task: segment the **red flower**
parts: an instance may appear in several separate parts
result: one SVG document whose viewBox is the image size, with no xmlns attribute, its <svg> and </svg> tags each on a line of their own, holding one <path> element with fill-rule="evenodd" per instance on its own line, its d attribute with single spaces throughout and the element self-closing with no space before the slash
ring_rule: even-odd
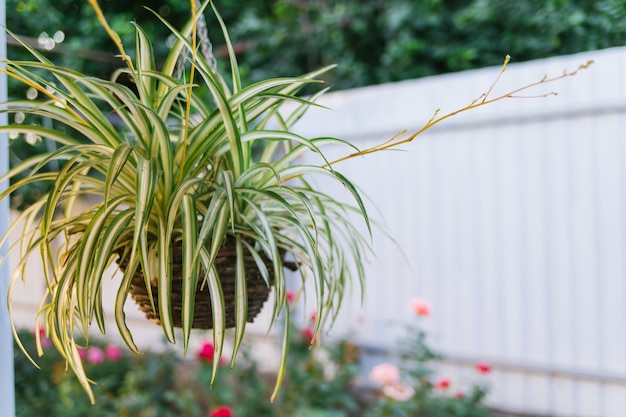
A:
<svg viewBox="0 0 626 417">
<path fill-rule="evenodd" d="M 301 335 L 309 344 L 312 343 L 314 336 L 314 331 L 312 328 L 306 327 L 308 328 L 305 328 L 300 331 Z"/>
<path fill-rule="evenodd" d="M 411 302 L 411 309 L 415 315 L 420 316 L 429 316 L 431 308 L 430 305 L 426 300 L 417 298 Z"/>
<path fill-rule="evenodd" d="M 205 342 L 201 347 L 197 354 L 197 359 L 202 362 L 210 363 L 213 362 L 215 354 L 215 349 L 213 344 L 209 342 Z"/>
<path fill-rule="evenodd" d="M 286 297 L 289 304 L 293 303 L 293 302 L 295 299 L 295 293 L 294 295 L 293 291 L 289 290 L 288 292 L 287 290 Z"/>
<path fill-rule="evenodd" d="M 209 417 L 234 417 L 234 413 L 233 412 L 229 407 L 225 406 L 221 406 L 214 409 L 209 413 Z"/>
<path fill-rule="evenodd" d="M 444 390 L 450 387 L 450 380 L 446 378 L 442 378 L 435 383 L 434 386 L 437 389 Z"/>
<path fill-rule="evenodd" d="M 480 362 L 476 364 L 476 367 L 477 371 L 483 374 L 487 374 L 491 372 L 491 365 L 485 362 Z"/>
</svg>

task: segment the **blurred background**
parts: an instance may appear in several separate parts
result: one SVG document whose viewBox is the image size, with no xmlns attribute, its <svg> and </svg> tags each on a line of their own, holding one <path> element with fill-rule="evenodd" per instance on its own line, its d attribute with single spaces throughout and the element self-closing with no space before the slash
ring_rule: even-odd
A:
<svg viewBox="0 0 626 417">
<path fill-rule="evenodd" d="M 489 89 L 506 54 L 513 60 L 492 96 L 562 73 L 593 59 L 596 63 L 578 75 L 523 93 L 534 98 L 512 98 L 457 116 L 416 139 L 400 152 L 389 152 L 352 160 L 336 167 L 360 186 L 371 199 L 371 215 L 396 242 L 375 231 L 375 257 L 368 262 L 364 304 L 356 293 L 328 337 L 348 337 L 360 347 L 365 372 L 389 354 L 411 316 L 410 303 L 416 296 L 428 300 L 433 309 L 424 325 L 433 346 L 444 358 L 436 373 L 463 382 L 476 362 L 485 361 L 492 365 L 488 403 L 512 414 L 563 417 L 620 417 L 626 415 L 626 150 L 626 3 L 622 0 L 582 1 L 526 0 L 249 1 L 218 1 L 214 2 L 226 21 L 247 83 L 282 75 L 296 75 L 334 62 L 339 65 L 327 78 L 334 90 L 321 101 L 334 111 L 314 109 L 298 124 L 298 131 L 309 136 L 338 136 L 364 148 L 381 142 L 404 130 L 417 131 L 439 107 L 445 113 L 464 107 Z M 101 77 L 109 77 L 120 63 L 88 4 L 80 1 L 7 0 L 7 27 L 44 52 L 54 61 Z M 139 2 L 108 0 L 101 3 L 112 25 L 132 46 L 135 34 L 130 21 L 137 21 L 156 39 L 165 56 L 168 30 Z M 188 0 L 148 1 L 147 6 L 179 27 L 189 18 Z M 49 144 L 18 136 L 10 139 L 10 163 L 16 163 L 36 153 L 51 151 Z M 44 289 L 23 288 L 14 303 L 26 327 L 32 323 L 33 294 Z M 209 33 L 221 68 L 227 67 L 220 30 L 207 12 Z M 11 200 L 17 211 L 46 190 L 24 189 Z M 22 52 L 10 38 L 8 56 L 17 60 Z M 154 329 L 146 326 L 146 346 L 158 338 Z M 19 97 L 30 93 L 9 85 L 9 95 Z M 264 338 L 266 317 L 253 327 Z M 337 198 L 347 198 L 343 189 L 337 189 Z M 345 150 L 336 149 L 330 153 L 340 157 Z M 560 95 L 537 98 L 552 91 Z M 135 326 L 143 328 L 138 313 Z"/>
</svg>

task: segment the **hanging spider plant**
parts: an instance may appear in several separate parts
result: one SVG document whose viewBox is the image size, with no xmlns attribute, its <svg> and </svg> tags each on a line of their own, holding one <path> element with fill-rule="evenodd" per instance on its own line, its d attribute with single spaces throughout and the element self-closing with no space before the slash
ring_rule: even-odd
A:
<svg viewBox="0 0 626 417">
<path fill-rule="evenodd" d="M 298 95 L 304 86 L 319 83 L 316 79 L 330 67 L 298 77 L 270 79 L 242 88 L 237 63 L 224 23 L 215 11 L 228 45 L 232 83 L 230 89 L 205 56 L 197 52 L 195 8 L 190 22 L 179 32 L 163 19 L 176 40 L 161 70 L 156 67 L 149 36 L 136 25 L 136 53 L 132 59 L 105 21 L 96 2 L 91 0 L 104 26 L 118 46 L 126 67 L 120 73 L 132 81 L 132 88 L 55 65 L 23 42 L 35 59 L 31 61 L 6 61 L 6 74 L 44 95 L 44 101 L 12 100 L 1 111 L 49 118 L 66 128 L 58 130 L 37 125 L 12 124 L 0 127 L 0 131 L 35 135 L 58 143 L 58 151 L 32 158 L 11 169 L 0 181 L 27 172 L 31 173 L 0 194 L 1 200 L 22 186 L 40 182 L 51 183 L 51 191 L 25 210 L 9 229 L 24 221 L 24 228 L 18 243 L 21 258 L 12 277 L 10 291 L 23 276 L 26 263 L 33 257 L 42 258 L 47 288 L 39 310 L 46 332 L 94 401 L 80 358 L 78 336 L 86 338 L 93 323 L 105 332 L 105 304 L 114 303 L 115 321 L 123 340 L 134 351 L 138 351 L 125 319 L 124 304 L 135 289 L 141 293 L 142 309 L 160 324 L 168 341 L 175 343 L 175 326 L 182 327 L 182 342 L 186 350 L 193 327 L 212 328 L 217 357 L 221 357 L 226 327 L 234 327 L 233 362 L 249 321 L 260 307 L 250 311 L 256 289 L 263 292 L 261 305 L 273 286 L 272 324 L 284 309 L 286 298 L 285 265 L 297 269 L 303 280 L 312 280 L 318 319 L 316 332 L 327 318 L 334 319 L 350 282 L 363 280 L 362 259 L 369 248 L 368 240 L 353 223 L 355 214 L 370 228 L 366 210 L 355 186 L 327 163 L 321 148 L 329 144 L 350 145 L 336 138 L 305 138 L 289 129 L 325 90 L 305 99 Z M 341 203 L 311 184 L 311 177 L 329 177 L 345 186 L 354 198 L 352 203 Z M 103 300 L 102 285 L 107 267 L 118 264 L 116 300 Z M 323 165 L 303 165 L 297 159 L 306 153 L 319 154 Z M 76 213 L 75 202 L 87 196 L 96 203 Z M 63 167 L 57 173 L 43 172 L 42 167 L 55 160 Z M 178 77 L 174 72 L 181 57 L 186 58 L 188 70 Z M 295 109 L 286 117 L 278 111 L 287 102 Z M 51 242 L 60 238 L 64 242 L 56 253 Z M 286 364 L 284 351 L 281 372 Z M 196 11 L 202 13 L 208 2 Z M 201 304 L 206 311 L 196 312 Z"/>
</svg>

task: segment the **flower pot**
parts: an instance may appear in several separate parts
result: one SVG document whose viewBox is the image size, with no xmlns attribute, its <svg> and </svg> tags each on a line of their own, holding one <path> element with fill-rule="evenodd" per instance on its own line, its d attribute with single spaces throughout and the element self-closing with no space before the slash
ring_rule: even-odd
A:
<svg viewBox="0 0 626 417">
<path fill-rule="evenodd" d="M 235 239 L 229 236 L 220 249 L 214 263 L 222 291 L 225 310 L 225 328 L 231 328 L 236 326 L 236 270 L 235 266 L 237 261 Z M 253 256 L 244 248 L 245 253 L 243 262 L 246 276 L 247 310 L 247 322 L 253 322 L 267 300 L 274 282 L 273 262 L 262 253 L 261 257 L 268 272 L 269 282 L 264 279 Z M 149 279 L 154 304 L 153 308 L 143 272 L 139 266 L 132 279 L 130 293 L 133 299 L 148 319 L 160 325 L 159 305 L 157 295 L 159 290 L 157 276 Z M 182 247 L 179 242 L 174 242 L 172 249 L 173 253 L 172 270 L 171 295 L 169 299 L 175 327 L 182 328 L 182 323 L 183 296 L 182 289 L 183 276 L 182 259 Z M 214 324 L 211 297 L 209 287 L 204 281 L 205 272 L 201 271 L 195 294 L 194 316 L 191 328 L 202 329 L 212 329 Z M 126 258 L 118 261 L 121 270 L 125 270 L 128 263 Z"/>
</svg>

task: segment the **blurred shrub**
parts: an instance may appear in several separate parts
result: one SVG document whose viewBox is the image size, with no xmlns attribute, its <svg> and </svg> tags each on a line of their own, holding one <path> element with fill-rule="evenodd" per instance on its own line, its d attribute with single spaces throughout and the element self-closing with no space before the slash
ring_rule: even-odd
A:
<svg viewBox="0 0 626 417">
<path fill-rule="evenodd" d="M 483 403 L 488 392 L 485 376 L 492 370 L 488 363 L 478 363 L 475 368 L 481 382 L 463 385 L 446 377 L 434 377 L 439 356 L 426 344 L 426 334 L 418 324 L 430 314 L 430 305 L 421 299 L 412 304 L 418 320 L 409 326 L 399 343 L 395 363 L 378 364 L 370 373 L 371 382 L 363 381 L 359 348 L 348 340 L 321 344 L 313 338 L 314 318 L 299 329 L 294 323 L 288 323 L 291 333 L 288 362 L 282 386 L 274 402 L 269 402 L 277 376 L 260 372 L 254 344 L 248 342 L 240 352 L 235 369 L 230 369 L 226 358 L 216 358 L 213 345 L 208 340 L 201 344 L 194 357 L 183 360 L 173 350 L 161 353 L 149 352 L 142 355 L 130 355 L 115 345 L 90 340 L 90 346 L 80 351 L 89 376 L 95 381 L 96 404 L 92 405 L 74 376 L 66 373 L 65 363 L 44 335 L 40 335 L 45 354 L 37 360 L 42 370 L 35 368 L 17 346 L 15 351 L 16 404 L 18 417 L 66 417 L 70 409 L 73 416 L 185 417 L 363 417 L 490 417 L 491 413 Z M 35 334 L 21 330 L 19 336 L 29 352 L 35 352 Z M 212 382 L 213 361 L 218 361 L 218 373 Z"/>
<path fill-rule="evenodd" d="M 41 369 L 37 369 L 16 346 L 14 355 L 15 369 L 16 417 L 67 416 L 70 409 L 73 416 L 99 416 L 165 417 L 201 415 L 189 389 L 177 385 L 176 374 L 180 361 L 173 352 L 157 353 L 147 353 L 143 355 L 129 355 L 116 346 L 92 340 L 90 346 L 82 352 L 87 373 L 98 384 L 93 388 L 98 402 L 93 406 L 75 377 L 66 371 L 65 363 L 56 350 L 50 346 L 51 342 L 42 335 L 42 343 L 45 355 L 35 358 Z M 31 353 L 36 352 L 34 335 L 28 331 L 20 331 L 19 336 L 25 347 Z"/>
</svg>

